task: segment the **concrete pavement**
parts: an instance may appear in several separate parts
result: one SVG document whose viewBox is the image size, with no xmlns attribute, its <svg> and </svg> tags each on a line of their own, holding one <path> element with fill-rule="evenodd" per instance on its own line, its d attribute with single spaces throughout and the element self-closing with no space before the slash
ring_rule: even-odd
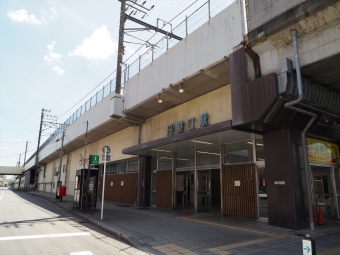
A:
<svg viewBox="0 0 340 255">
<path fill-rule="evenodd" d="M 72 212 L 84 220 L 93 224 L 149 254 L 165 254 L 169 255 L 182 254 L 188 255 L 199 254 L 259 254 L 263 255 L 302 254 L 302 236 L 308 232 L 316 241 L 316 253 L 321 255 L 332 254 L 340 254 L 340 221 L 333 219 L 332 224 L 316 227 L 315 231 L 306 230 L 297 231 L 271 226 L 267 223 L 253 220 L 229 217 L 222 217 L 218 212 L 197 213 L 187 210 L 174 210 L 158 208 L 139 209 L 134 205 L 117 202 L 105 201 L 104 206 L 103 220 L 101 220 L 101 200 L 97 200 L 97 209 L 93 214 L 73 208 L 73 196 L 63 197 L 63 201 L 55 201 L 55 194 L 36 191 L 31 191 L 30 194 L 43 197 L 52 202 Z"/>
</svg>

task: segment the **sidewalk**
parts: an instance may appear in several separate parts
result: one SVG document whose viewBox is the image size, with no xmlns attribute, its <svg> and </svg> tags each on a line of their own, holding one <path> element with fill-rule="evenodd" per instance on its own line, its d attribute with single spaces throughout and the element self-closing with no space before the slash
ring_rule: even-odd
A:
<svg viewBox="0 0 340 255">
<path fill-rule="evenodd" d="M 302 235 L 309 233 L 316 241 L 316 250 L 318 255 L 335 254 L 340 254 L 340 221 L 333 221 L 332 225 L 318 226 L 315 231 L 306 230 L 302 231 L 296 231 L 277 227 L 269 226 L 268 223 L 245 219 L 220 216 L 217 212 L 199 213 L 194 213 L 187 210 L 174 210 L 158 208 L 139 209 L 132 205 L 109 201 L 104 202 L 103 220 L 101 220 L 101 200 L 97 200 L 97 209 L 94 213 L 81 211 L 73 208 L 73 196 L 63 197 L 63 202 L 55 201 L 55 194 L 32 191 L 29 194 L 43 197 L 72 212 L 79 217 L 95 225 L 137 248 L 149 254 L 183 254 L 187 255 L 202 254 L 212 255 L 221 254 L 259 254 L 263 255 L 302 254 Z"/>
</svg>

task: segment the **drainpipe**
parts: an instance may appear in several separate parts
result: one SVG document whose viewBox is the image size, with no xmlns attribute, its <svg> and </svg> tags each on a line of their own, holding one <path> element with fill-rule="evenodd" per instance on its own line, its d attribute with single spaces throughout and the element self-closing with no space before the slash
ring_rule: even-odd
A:
<svg viewBox="0 0 340 255">
<path fill-rule="evenodd" d="M 312 117 L 304 129 L 301 134 L 304 163 L 306 179 L 307 194 L 309 211 L 310 230 L 314 230 L 314 226 L 313 215 L 312 205 L 313 201 L 312 200 L 311 179 L 311 175 L 308 158 L 306 140 L 306 133 L 317 117 L 317 115 L 311 112 L 298 108 L 294 106 L 302 101 L 303 97 L 303 90 L 301 74 L 299 58 L 298 46 L 297 41 L 297 30 L 292 30 L 293 43 L 294 47 L 295 60 L 296 64 L 296 69 L 298 88 L 298 99 L 285 103 L 284 106 L 286 108 L 298 112 L 308 115 Z"/>
</svg>

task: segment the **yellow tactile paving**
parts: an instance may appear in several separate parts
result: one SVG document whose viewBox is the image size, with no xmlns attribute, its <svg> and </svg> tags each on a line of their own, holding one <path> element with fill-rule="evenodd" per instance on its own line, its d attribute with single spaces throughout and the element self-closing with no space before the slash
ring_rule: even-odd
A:
<svg viewBox="0 0 340 255">
<path fill-rule="evenodd" d="M 228 249 L 232 249 L 247 246 L 249 245 L 261 243 L 273 240 L 273 238 L 263 238 L 261 239 L 256 239 L 254 240 L 237 243 L 221 246 L 213 248 L 208 249 L 208 251 L 210 251 L 220 255 L 225 255 L 232 254 L 232 253 L 227 251 Z"/>
<path fill-rule="evenodd" d="M 206 224 L 221 227 L 237 230 L 242 231 L 254 233 L 263 235 L 275 238 L 284 238 L 286 237 L 281 235 L 265 232 L 252 229 L 245 228 L 233 226 L 225 224 L 220 224 L 206 221 L 202 220 L 194 219 L 198 216 L 188 216 L 186 217 L 178 217 L 181 219 L 196 222 L 204 224 Z"/>
<path fill-rule="evenodd" d="M 151 247 L 167 255 L 199 255 L 199 254 L 192 251 L 176 245 L 174 244 L 165 244 L 167 245 L 155 246 Z"/>
<path fill-rule="evenodd" d="M 317 252 L 318 255 L 339 255 L 340 253 L 340 247 L 336 247 L 338 248 L 335 248 L 328 250 L 320 252 Z"/>
</svg>

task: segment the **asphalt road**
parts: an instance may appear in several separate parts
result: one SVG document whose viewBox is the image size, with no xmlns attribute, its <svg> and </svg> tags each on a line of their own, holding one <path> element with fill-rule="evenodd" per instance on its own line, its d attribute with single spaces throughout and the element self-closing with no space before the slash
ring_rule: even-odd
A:
<svg viewBox="0 0 340 255">
<path fill-rule="evenodd" d="M 43 198 L 32 196 L 23 192 L 15 192 L 6 188 L 0 188 L 0 254 L 5 255 L 56 254 L 79 255 L 123 254 L 147 254 L 132 247 L 84 221 Z"/>
</svg>

